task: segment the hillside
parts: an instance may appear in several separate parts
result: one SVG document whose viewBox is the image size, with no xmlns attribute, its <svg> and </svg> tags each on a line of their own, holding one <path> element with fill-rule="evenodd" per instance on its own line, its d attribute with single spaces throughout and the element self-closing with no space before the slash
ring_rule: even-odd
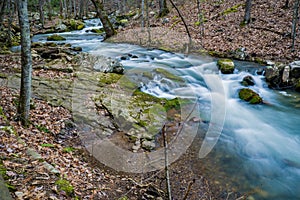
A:
<svg viewBox="0 0 300 200">
<path fill-rule="evenodd" d="M 278 1 L 259 0 L 253 2 L 251 13 L 252 22 L 247 25 L 242 25 L 244 11 L 245 1 L 237 0 L 230 1 L 206 1 L 200 4 L 202 11 L 204 24 L 200 26 L 197 17 L 198 11 L 197 6 L 195 1 L 185 2 L 177 5 L 185 20 L 191 33 L 193 44 L 191 51 L 196 53 L 203 52 L 203 49 L 213 55 L 224 57 L 228 56 L 232 52 L 245 47 L 246 59 L 259 61 L 264 60 L 268 60 L 285 62 L 299 59 L 299 46 L 300 40 L 298 37 L 295 43 L 295 52 L 291 51 L 292 40 L 290 36 L 292 22 L 293 8 L 293 2 L 290 2 L 289 8 L 284 9 L 285 1 L 276 2 Z M 183 45 L 188 43 L 188 38 L 183 24 L 174 8 L 172 8 L 170 13 L 165 18 L 157 18 L 154 13 L 159 9 L 155 7 L 150 7 L 150 23 L 151 39 L 150 46 L 158 47 L 178 51 L 183 51 Z M 141 32 L 140 23 L 140 19 L 134 20 L 125 28 L 118 30 L 118 35 L 111 39 L 112 41 L 125 42 L 140 44 L 145 46 L 149 45 L 147 31 Z M 200 34 L 202 29 L 204 34 Z"/>
</svg>

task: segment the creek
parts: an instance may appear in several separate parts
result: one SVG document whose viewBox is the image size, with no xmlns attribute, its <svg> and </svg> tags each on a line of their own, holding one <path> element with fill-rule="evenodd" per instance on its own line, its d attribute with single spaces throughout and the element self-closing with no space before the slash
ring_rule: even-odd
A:
<svg viewBox="0 0 300 200">
<path fill-rule="evenodd" d="M 102 42 L 103 37 L 88 31 L 92 28 L 97 28 L 102 25 L 95 21 L 87 21 L 87 29 L 66 33 L 59 33 L 68 39 L 64 42 L 77 46 L 81 46 L 85 52 L 96 55 L 100 55 L 118 59 L 124 65 L 125 73 L 135 69 L 142 71 L 148 71 L 157 68 L 162 68 L 176 76 L 181 77 L 186 83 L 178 85 L 174 80 L 155 74 L 152 80 L 139 84 L 142 91 L 157 97 L 172 98 L 178 97 L 196 99 L 202 123 L 199 127 L 204 138 L 206 133 L 209 141 L 217 142 L 207 156 L 194 161 L 203 171 L 216 184 L 224 185 L 228 184 L 240 192 L 250 193 L 254 199 L 277 200 L 293 200 L 300 199 L 300 125 L 299 121 L 300 111 L 300 94 L 292 91 L 276 91 L 268 88 L 263 75 L 258 75 L 257 71 L 263 67 L 255 63 L 235 61 L 236 67 L 234 74 L 224 75 L 219 72 L 214 58 L 207 56 L 185 55 L 154 49 L 149 49 L 134 45 Z M 249 87 L 261 95 L 266 104 L 252 105 L 239 99 L 238 92 L 243 87 L 240 82 L 247 75 L 253 76 L 256 85 Z M 32 38 L 34 42 L 46 40 L 47 34 L 43 35 L 37 35 Z M 208 128 L 218 126 L 214 131 L 221 131 L 214 135 L 209 135 Z"/>
</svg>

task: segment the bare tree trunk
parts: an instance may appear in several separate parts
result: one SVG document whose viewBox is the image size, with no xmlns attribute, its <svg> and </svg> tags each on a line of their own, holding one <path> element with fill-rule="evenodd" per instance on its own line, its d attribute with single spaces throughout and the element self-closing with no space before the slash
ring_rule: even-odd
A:
<svg viewBox="0 0 300 200">
<path fill-rule="evenodd" d="M 203 19 L 204 17 L 201 9 L 200 0 L 197 0 L 197 5 L 198 15 L 198 19 L 200 30 L 200 36 L 204 36 L 204 23 Z"/>
<path fill-rule="evenodd" d="M 149 12 L 149 5 L 148 0 L 146 0 L 145 4 L 146 2 L 146 12 L 147 26 L 148 40 L 147 45 L 150 46 L 151 42 L 151 31 L 150 27 Z"/>
<path fill-rule="evenodd" d="M 48 17 L 51 22 L 52 19 L 52 11 L 51 0 L 48 0 Z"/>
<path fill-rule="evenodd" d="M 8 45 L 11 46 L 12 44 L 12 39 L 11 41 L 12 37 L 11 39 L 12 35 L 11 28 L 13 17 L 13 5 L 12 0 L 8 0 L 8 7 L 9 13 L 8 28 L 7 36 L 8 38 Z"/>
<path fill-rule="evenodd" d="M 91 0 L 96 9 L 98 17 L 99 17 L 103 25 L 104 30 L 106 34 L 106 38 L 108 38 L 114 35 L 115 33 L 115 31 L 111 23 L 108 18 L 108 17 L 105 13 L 103 7 L 103 2 L 102 4 L 101 0 Z"/>
<path fill-rule="evenodd" d="M 78 13 L 78 17 L 79 19 L 83 19 L 84 11 L 84 0 L 80 0 L 79 4 L 79 8 L 77 9 L 79 9 Z"/>
<path fill-rule="evenodd" d="M 284 8 L 287 9 L 289 6 L 289 0 L 286 0 Z"/>
<path fill-rule="evenodd" d="M 39 8 L 40 22 L 42 25 L 43 28 L 44 26 L 44 13 L 43 8 L 44 4 L 44 0 L 39 0 Z"/>
<path fill-rule="evenodd" d="M 169 13 L 169 9 L 168 9 L 166 0 L 159 0 L 159 12 L 158 17 L 163 17 L 167 15 Z"/>
<path fill-rule="evenodd" d="M 3 21 L 3 17 L 5 13 L 5 9 L 7 1 L 8 0 L 3 0 L 0 4 L 0 28 L 2 25 Z"/>
<path fill-rule="evenodd" d="M 74 8 L 74 18 L 78 17 L 77 16 L 76 4 L 76 0 L 74 0 L 73 2 L 74 6 L 73 4 Z"/>
<path fill-rule="evenodd" d="M 63 0 L 63 8 L 64 18 L 65 20 L 68 16 L 68 13 L 67 0 Z"/>
<path fill-rule="evenodd" d="M 252 0 L 246 0 L 245 14 L 244 17 L 244 24 L 249 24 L 251 20 L 251 6 Z"/>
<path fill-rule="evenodd" d="M 293 18 L 292 25 L 292 46 L 291 50 L 294 51 L 295 42 L 297 31 L 296 32 L 297 27 L 298 15 L 300 0 L 296 0 L 294 6 Z"/>
<path fill-rule="evenodd" d="M 63 18 L 63 0 L 60 0 L 60 17 Z"/>
<path fill-rule="evenodd" d="M 192 38 L 187 25 L 182 15 L 179 10 L 176 6 L 172 0 L 169 0 L 172 5 L 176 10 L 181 19 L 184 24 L 185 28 L 189 38 L 189 44 L 188 42 L 186 52 L 188 55 L 189 51 L 189 47 L 191 46 L 192 42 Z"/>
<path fill-rule="evenodd" d="M 144 13 L 145 0 L 142 0 L 141 7 L 141 30 L 143 33 L 145 24 L 144 18 L 145 20 Z"/>
<path fill-rule="evenodd" d="M 30 107 L 31 91 L 32 69 L 31 45 L 30 34 L 30 29 L 28 17 L 27 2 L 27 0 L 17 0 L 18 12 L 20 28 L 21 28 L 21 59 L 22 69 L 21 80 L 20 97 L 18 111 L 19 116 L 20 114 L 20 119 L 22 123 L 25 127 L 29 125 L 29 113 Z"/>
</svg>

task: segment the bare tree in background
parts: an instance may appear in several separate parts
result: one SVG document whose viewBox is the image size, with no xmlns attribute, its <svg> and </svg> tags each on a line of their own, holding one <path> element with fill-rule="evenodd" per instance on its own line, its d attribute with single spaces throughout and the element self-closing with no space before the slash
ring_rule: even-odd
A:
<svg viewBox="0 0 300 200">
<path fill-rule="evenodd" d="M 285 3 L 284 9 L 285 8 L 286 10 L 289 6 L 289 0 L 286 0 Z"/>
<path fill-rule="evenodd" d="M 294 51 L 295 49 L 294 50 L 296 35 L 297 33 L 296 28 L 297 30 L 298 15 L 300 0 L 296 0 L 294 4 L 293 18 L 292 25 L 292 35 L 291 33 L 292 39 L 292 46 L 291 50 Z"/>
<path fill-rule="evenodd" d="M 7 30 L 8 45 L 11 46 L 12 44 L 12 32 L 11 30 L 12 22 L 14 18 L 14 16 L 13 16 L 15 8 L 14 9 L 14 4 L 13 0 L 8 0 L 8 11 L 9 9 L 8 17 L 9 15 L 8 22 L 8 32 Z"/>
<path fill-rule="evenodd" d="M 189 42 L 186 47 L 186 54 L 188 54 L 190 50 L 189 50 L 192 43 L 192 38 L 190 32 L 186 23 L 180 11 L 172 0 L 169 0 L 172 5 L 175 9 L 180 17 L 185 27 L 187 34 L 189 38 Z"/>
<path fill-rule="evenodd" d="M 29 114 L 30 106 L 31 92 L 32 70 L 31 44 L 30 33 L 30 29 L 28 17 L 27 0 L 17 0 L 18 13 L 19 23 L 21 30 L 21 63 L 22 67 L 21 78 L 20 99 L 19 100 L 18 113 L 20 117 L 21 122 L 24 126 L 28 126 L 29 124 Z"/>
<path fill-rule="evenodd" d="M 104 11 L 103 6 L 103 4 L 101 0 L 91 0 L 96 9 L 97 14 L 101 21 L 103 25 L 104 30 L 106 34 L 106 38 L 108 38 L 114 35 L 115 33 L 115 31 L 111 23 L 108 18 L 108 17 Z"/>
<path fill-rule="evenodd" d="M 144 22 L 145 17 L 144 14 L 145 0 L 142 0 L 141 5 L 141 31 L 143 32 L 144 31 L 145 21 Z"/>
<path fill-rule="evenodd" d="M 163 17 L 167 15 L 169 13 L 169 9 L 168 9 L 166 0 L 159 0 L 159 12 L 158 17 Z"/>
<path fill-rule="evenodd" d="M 43 8 L 44 4 L 44 0 L 39 0 L 39 10 L 40 22 L 42 25 L 43 28 L 44 26 L 44 13 Z"/>
<path fill-rule="evenodd" d="M 1 0 L 0 7 L 0 27 L 1 27 L 3 23 L 3 18 L 5 13 L 6 3 L 7 5 L 7 0 L 3 0 L 2 2 Z"/>
<path fill-rule="evenodd" d="M 249 24 L 251 20 L 251 8 L 252 0 L 246 0 L 245 12 L 244 19 L 244 24 Z"/>
<path fill-rule="evenodd" d="M 52 13 L 53 15 L 52 10 L 51 0 L 48 0 L 48 18 L 51 22 L 52 18 Z"/>
</svg>

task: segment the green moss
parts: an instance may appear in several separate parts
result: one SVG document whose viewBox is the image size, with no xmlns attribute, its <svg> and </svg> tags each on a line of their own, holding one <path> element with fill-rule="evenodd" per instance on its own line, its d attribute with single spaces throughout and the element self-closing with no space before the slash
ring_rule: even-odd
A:
<svg viewBox="0 0 300 200">
<path fill-rule="evenodd" d="M 17 190 L 16 187 L 8 183 L 5 183 L 5 186 L 10 190 L 8 191 L 15 192 Z"/>
<path fill-rule="evenodd" d="M 156 97 L 141 91 L 138 89 L 134 91 L 133 95 L 137 101 L 146 102 L 153 102 L 158 103 L 160 102 L 160 98 L 158 98 Z"/>
<path fill-rule="evenodd" d="M 239 98 L 248 102 L 251 104 L 257 104 L 262 103 L 262 98 L 256 93 L 252 90 L 248 88 L 244 88 L 239 91 Z"/>
<path fill-rule="evenodd" d="M 17 133 L 15 129 L 13 128 L 15 127 L 9 126 L 5 126 L 1 127 L 1 129 L 10 134 L 17 135 Z"/>
<path fill-rule="evenodd" d="M 37 125 L 36 128 L 41 131 L 46 133 L 50 133 L 50 130 L 46 127 L 42 125 Z"/>
<path fill-rule="evenodd" d="M 99 73 L 98 77 L 97 75 L 97 80 L 99 84 L 99 86 L 104 86 L 116 83 L 121 79 L 122 75 L 114 73 Z"/>
<path fill-rule="evenodd" d="M 9 178 L 6 173 L 7 171 L 7 170 L 1 161 L 0 166 L 0 175 L 6 180 Z"/>
<path fill-rule="evenodd" d="M 119 198 L 117 199 L 119 200 L 130 200 L 127 196 L 123 196 Z"/>
<path fill-rule="evenodd" d="M 79 24 L 76 29 L 78 30 L 82 30 L 85 26 L 84 24 Z"/>
<path fill-rule="evenodd" d="M 53 144 L 45 143 L 40 145 L 43 147 L 47 147 L 54 148 L 55 146 Z"/>
<path fill-rule="evenodd" d="M 69 196 L 73 195 L 74 193 L 74 188 L 70 183 L 70 182 L 64 179 L 59 179 L 61 180 L 57 180 L 55 183 L 55 185 L 57 185 L 59 190 L 63 191 Z"/>
<path fill-rule="evenodd" d="M 62 41 L 66 40 L 64 37 L 57 34 L 53 34 L 53 35 L 47 37 L 47 41 Z"/>
<path fill-rule="evenodd" d="M 201 24 L 201 22 L 197 21 L 193 24 L 196 26 L 200 26 Z"/>
<path fill-rule="evenodd" d="M 74 149 L 76 148 L 70 147 L 65 147 L 63 150 L 63 152 L 70 153 L 76 150 Z"/>
<path fill-rule="evenodd" d="M 300 80 L 299 78 L 295 87 L 295 90 L 298 92 L 300 92 Z"/>
<path fill-rule="evenodd" d="M 238 4 L 234 6 L 230 8 L 229 8 L 222 12 L 222 15 L 227 15 L 231 13 L 238 12 L 239 7 L 246 5 L 244 4 Z"/>
<path fill-rule="evenodd" d="M 92 29 L 91 32 L 99 34 L 101 34 L 105 33 L 104 29 L 102 28 L 98 29 Z"/>
<path fill-rule="evenodd" d="M 229 74 L 233 73 L 235 67 L 233 61 L 229 59 L 221 59 L 219 60 L 218 60 L 217 64 L 219 68 L 220 71 L 224 74 Z"/>
<path fill-rule="evenodd" d="M 162 68 L 158 68 L 154 69 L 154 71 L 155 72 L 164 76 L 164 77 L 177 82 L 184 82 L 184 80 L 180 77 L 173 74 Z"/>
</svg>

